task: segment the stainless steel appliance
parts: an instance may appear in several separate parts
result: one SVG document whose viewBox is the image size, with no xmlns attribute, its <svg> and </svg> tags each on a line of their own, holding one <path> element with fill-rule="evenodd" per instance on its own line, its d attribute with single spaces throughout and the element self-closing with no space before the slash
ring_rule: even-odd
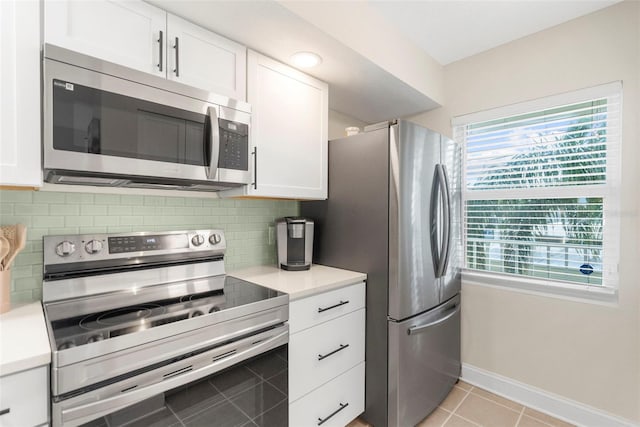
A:
<svg viewBox="0 0 640 427">
<path fill-rule="evenodd" d="M 241 102 L 51 45 L 45 45 L 43 66 L 44 114 L 43 156 L 45 181 L 53 183 L 144 188 L 161 188 L 201 191 L 214 191 L 250 183 L 249 157 L 250 105 Z"/>
<path fill-rule="evenodd" d="M 261 425 L 286 425 L 288 417 L 287 379 L 288 295 L 225 275 L 223 255 L 227 244 L 221 230 L 195 231 L 53 236 L 44 236 L 44 266 L 43 301 L 50 342 L 53 350 L 51 367 L 52 423 L 53 427 L 82 425 L 101 426 L 124 425 L 136 420 L 142 425 L 231 425 L 255 422 Z"/>
<path fill-rule="evenodd" d="M 301 214 L 313 219 L 316 225 L 315 263 L 367 272 L 366 401 L 365 419 L 377 427 L 415 425 L 443 400 L 459 377 L 460 366 L 460 149 L 454 142 L 434 132 L 407 121 L 400 120 L 391 124 L 385 123 L 361 134 L 331 141 L 329 145 L 329 196 L 327 201 L 301 203 Z"/>
<path fill-rule="evenodd" d="M 278 263 L 279 267 L 286 270 L 297 271 L 308 270 L 311 266 L 313 255 L 314 222 L 308 219 L 300 217 L 285 217 L 276 221 Z"/>
</svg>

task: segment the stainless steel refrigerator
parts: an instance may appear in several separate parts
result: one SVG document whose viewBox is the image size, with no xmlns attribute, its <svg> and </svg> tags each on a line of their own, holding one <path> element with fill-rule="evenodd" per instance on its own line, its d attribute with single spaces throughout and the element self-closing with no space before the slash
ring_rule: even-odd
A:
<svg viewBox="0 0 640 427">
<path fill-rule="evenodd" d="M 364 419 L 376 427 L 393 426 L 413 426 L 435 409 L 453 387 L 460 374 L 460 276 L 461 245 L 460 228 L 460 150 L 457 144 L 439 134 L 408 121 L 399 120 L 392 123 L 385 123 L 363 133 L 329 142 L 329 195 L 327 201 L 301 202 L 301 215 L 315 220 L 314 263 L 348 269 L 367 273 L 366 396 Z"/>
</svg>

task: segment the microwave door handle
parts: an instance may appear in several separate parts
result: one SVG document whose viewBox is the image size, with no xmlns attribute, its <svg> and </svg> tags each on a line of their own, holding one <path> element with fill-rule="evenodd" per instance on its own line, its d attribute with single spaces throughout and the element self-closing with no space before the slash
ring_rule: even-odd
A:
<svg viewBox="0 0 640 427">
<path fill-rule="evenodd" d="M 215 107 L 209 106 L 207 112 L 210 123 L 209 144 L 209 149 L 210 155 L 209 164 L 207 168 L 207 179 L 211 180 L 215 179 L 217 171 L 219 159 L 220 136 L 219 131 L 217 111 Z"/>
</svg>

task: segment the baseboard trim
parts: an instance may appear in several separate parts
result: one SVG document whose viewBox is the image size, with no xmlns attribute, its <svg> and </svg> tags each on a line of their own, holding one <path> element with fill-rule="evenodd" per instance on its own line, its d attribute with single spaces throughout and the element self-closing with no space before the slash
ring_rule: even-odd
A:
<svg viewBox="0 0 640 427">
<path fill-rule="evenodd" d="M 461 373 L 462 380 L 532 408 L 573 424 L 586 427 L 638 427 L 639 425 L 625 419 L 592 407 L 503 376 L 468 364 L 463 363 Z"/>
</svg>

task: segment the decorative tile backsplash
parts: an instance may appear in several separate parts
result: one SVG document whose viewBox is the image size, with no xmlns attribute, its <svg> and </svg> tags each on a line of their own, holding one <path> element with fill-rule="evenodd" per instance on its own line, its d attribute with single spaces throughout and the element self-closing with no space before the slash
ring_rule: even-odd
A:
<svg viewBox="0 0 640 427">
<path fill-rule="evenodd" d="M 42 299 L 42 237 L 46 235 L 141 231 L 179 230 L 205 228 L 217 228 L 225 231 L 227 246 L 225 264 L 227 271 L 254 265 L 275 264 L 275 244 L 269 245 L 269 226 L 279 217 L 299 214 L 299 204 L 294 201 L 258 200 L 240 200 L 205 198 L 103 194 L 1 190 L 0 195 L 0 225 L 23 223 L 28 228 L 26 248 L 17 256 L 12 269 L 12 302 L 27 302 Z"/>
</svg>

